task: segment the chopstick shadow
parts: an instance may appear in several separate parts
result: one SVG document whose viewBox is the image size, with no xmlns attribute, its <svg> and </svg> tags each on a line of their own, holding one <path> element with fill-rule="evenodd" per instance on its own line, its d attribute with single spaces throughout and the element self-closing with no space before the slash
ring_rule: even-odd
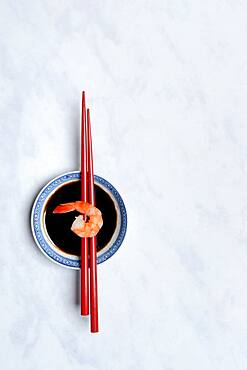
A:
<svg viewBox="0 0 247 370">
<path fill-rule="evenodd" d="M 78 108 L 78 104 L 76 103 L 75 102 L 73 108 L 71 111 L 71 121 L 73 126 L 73 130 L 71 130 L 72 139 L 73 145 L 73 158 L 74 168 L 72 169 L 76 170 L 80 168 L 80 120 L 80 111 Z"/>
<path fill-rule="evenodd" d="M 75 273 L 75 285 L 74 283 L 75 291 L 75 296 L 74 303 L 76 307 L 77 312 L 80 311 L 80 270 L 76 270 Z M 86 316 L 81 316 L 81 320 L 83 328 L 83 329 L 88 330 L 88 329 L 90 325 L 90 315 Z"/>
<path fill-rule="evenodd" d="M 74 283 L 75 289 L 75 298 L 74 302 L 76 306 L 79 306 L 80 304 L 80 270 L 76 270 L 75 277 L 75 285 Z"/>
</svg>

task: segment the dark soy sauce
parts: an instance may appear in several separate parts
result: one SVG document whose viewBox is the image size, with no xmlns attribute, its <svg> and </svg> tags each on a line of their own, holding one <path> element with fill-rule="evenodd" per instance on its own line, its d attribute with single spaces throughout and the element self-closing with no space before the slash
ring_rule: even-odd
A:
<svg viewBox="0 0 247 370">
<path fill-rule="evenodd" d="M 60 214 L 53 214 L 53 211 L 57 205 L 64 203 L 77 201 L 80 200 L 80 181 L 74 181 L 60 187 L 51 197 L 48 202 L 46 208 L 45 221 L 47 232 L 51 240 L 59 249 L 68 254 L 80 256 L 81 238 L 71 231 L 71 226 L 74 220 L 80 213 L 76 211 Z M 116 228 L 117 219 L 117 215 L 114 203 L 108 194 L 99 186 L 95 185 L 95 190 L 96 206 L 102 213 L 103 221 L 103 225 L 102 227 L 97 235 L 97 251 L 99 251 L 105 247 L 112 237 Z"/>
</svg>

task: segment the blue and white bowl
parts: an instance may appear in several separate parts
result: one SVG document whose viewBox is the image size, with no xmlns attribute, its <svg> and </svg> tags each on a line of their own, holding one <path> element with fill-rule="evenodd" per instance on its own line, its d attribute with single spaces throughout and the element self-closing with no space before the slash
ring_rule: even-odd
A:
<svg viewBox="0 0 247 370">
<path fill-rule="evenodd" d="M 50 198 L 56 191 L 60 187 L 67 183 L 74 181 L 78 181 L 80 178 L 80 171 L 73 171 L 61 175 L 51 180 L 48 184 L 44 186 L 36 198 L 32 209 L 31 218 L 31 227 L 35 242 L 44 254 L 54 262 L 66 267 L 76 269 L 80 269 L 80 258 L 74 255 L 69 255 L 58 248 L 51 240 L 46 230 L 44 213 L 46 205 Z M 102 250 L 97 253 L 97 262 L 98 264 L 103 262 L 110 258 L 120 247 L 124 239 L 127 227 L 127 215 L 124 203 L 118 191 L 106 180 L 101 177 L 95 175 L 94 180 L 95 184 L 102 188 L 111 198 L 115 205 L 117 216 L 117 225 L 114 233 L 110 241 Z"/>
</svg>

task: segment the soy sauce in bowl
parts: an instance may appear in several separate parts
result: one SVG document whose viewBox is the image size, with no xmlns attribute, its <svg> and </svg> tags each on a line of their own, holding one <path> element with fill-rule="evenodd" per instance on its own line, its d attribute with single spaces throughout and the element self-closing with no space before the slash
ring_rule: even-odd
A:
<svg viewBox="0 0 247 370">
<path fill-rule="evenodd" d="M 64 203 L 77 201 L 80 200 L 80 181 L 72 181 L 58 188 L 52 196 L 48 200 L 45 211 L 45 225 L 47 233 L 49 237 L 55 246 L 68 255 L 80 256 L 81 238 L 71 231 L 71 226 L 76 216 L 80 213 L 76 211 L 60 214 L 53 214 L 53 211 L 57 205 Z M 95 192 L 96 206 L 102 213 L 103 221 L 103 225 L 98 234 L 97 235 L 97 252 L 100 252 L 110 241 L 117 227 L 117 214 L 114 202 L 108 193 L 102 188 L 95 183 Z"/>
</svg>

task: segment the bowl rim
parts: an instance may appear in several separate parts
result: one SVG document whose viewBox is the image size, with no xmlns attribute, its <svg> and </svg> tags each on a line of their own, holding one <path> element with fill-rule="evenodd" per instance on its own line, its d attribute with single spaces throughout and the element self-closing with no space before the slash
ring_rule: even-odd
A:
<svg viewBox="0 0 247 370">
<path fill-rule="evenodd" d="M 31 229 L 35 242 L 44 255 L 57 264 L 72 269 L 80 269 L 80 259 L 72 259 L 56 252 L 50 245 L 44 235 L 41 225 L 42 211 L 44 203 L 45 203 L 52 192 L 58 187 L 70 181 L 75 181 L 80 179 L 80 171 L 70 171 L 59 175 L 51 180 L 45 185 L 42 188 L 35 198 L 32 208 L 31 215 Z M 114 198 L 118 205 L 120 213 L 120 225 L 119 232 L 114 242 L 107 250 L 97 257 L 97 264 L 104 262 L 113 256 L 120 247 L 124 239 L 127 228 L 127 212 L 122 198 L 113 185 L 103 178 L 97 175 L 94 175 L 95 182 L 108 190 Z"/>
</svg>

